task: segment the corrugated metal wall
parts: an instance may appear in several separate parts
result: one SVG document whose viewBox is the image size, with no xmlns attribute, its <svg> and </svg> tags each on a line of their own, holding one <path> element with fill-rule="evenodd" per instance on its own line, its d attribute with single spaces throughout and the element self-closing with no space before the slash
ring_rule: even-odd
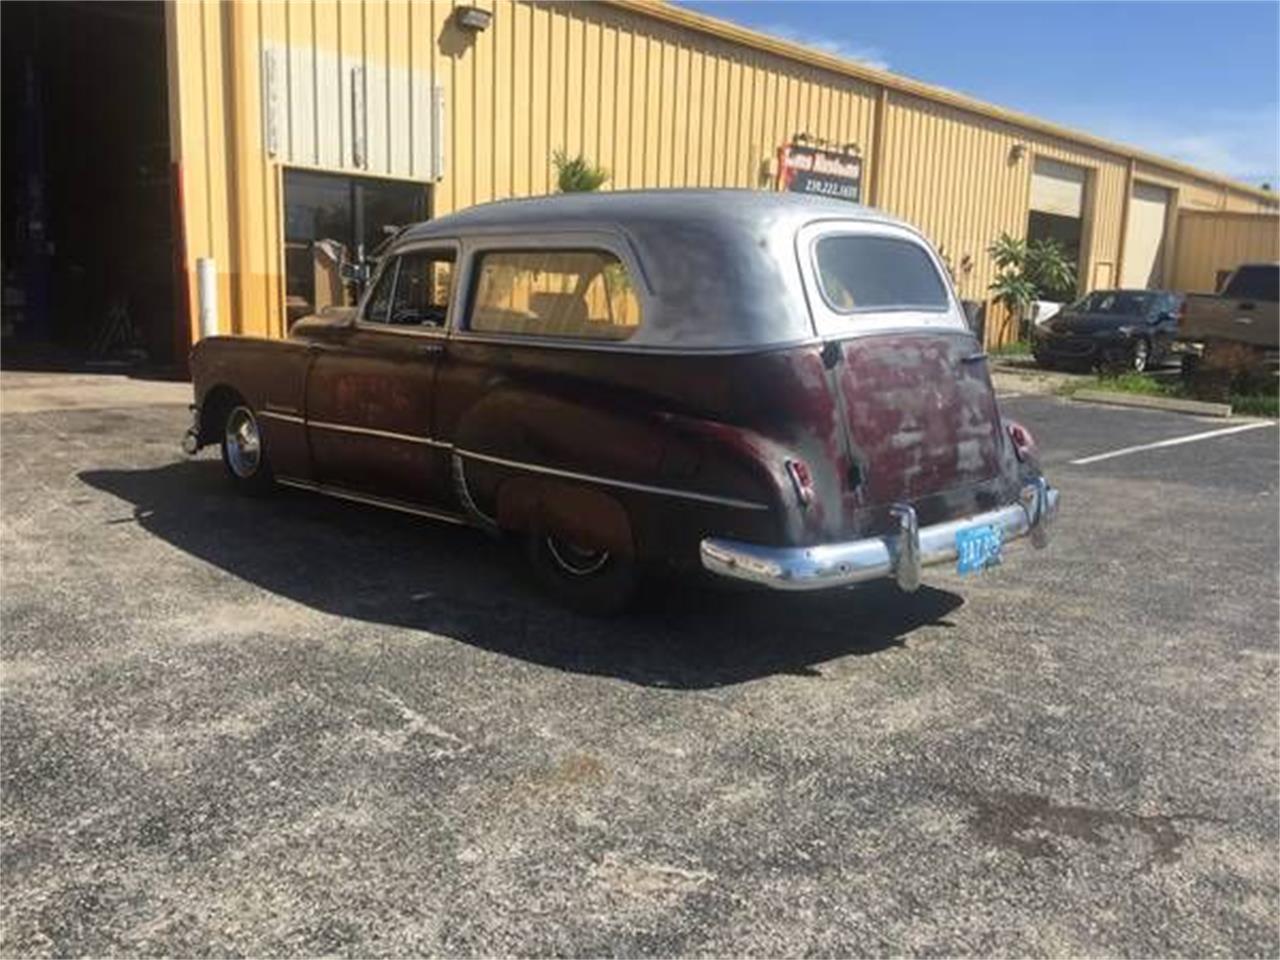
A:
<svg viewBox="0 0 1280 960">
<path fill-rule="evenodd" d="M 1179 214 L 1178 239 L 1174 257 L 1173 285 L 1178 289 L 1190 292 L 1214 292 L 1218 272 L 1231 269 L 1244 262 L 1280 262 L 1280 219 L 1274 214 L 1184 211 Z"/>
<path fill-rule="evenodd" d="M 777 147 L 797 131 L 862 148 L 870 201 L 920 226 L 948 255 L 963 297 L 983 299 L 994 274 L 985 249 L 1002 230 L 1020 236 L 1026 230 L 1030 171 L 1036 155 L 1086 168 L 1090 182 L 1083 272 L 1090 285 L 1107 285 L 1117 274 L 1129 161 L 1118 155 L 729 40 L 639 11 L 601 4 L 479 0 L 494 13 L 490 28 L 477 34 L 456 28 L 450 2 L 299 0 L 168 0 L 174 153 L 182 175 L 186 257 L 215 256 L 223 275 L 223 326 L 241 333 L 283 333 L 281 171 L 283 164 L 430 180 L 425 164 L 443 135 L 442 176 L 431 184 L 434 215 L 502 197 L 542 194 L 553 189 L 552 151 L 582 152 L 611 172 L 610 188 L 690 186 L 770 187 Z M 1154 170 L 1149 178 L 1181 190 L 1183 205 L 1257 204 L 1214 184 L 1185 181 Z M 438 91 L 442 116 L 423 102 Z"/>
</svg>

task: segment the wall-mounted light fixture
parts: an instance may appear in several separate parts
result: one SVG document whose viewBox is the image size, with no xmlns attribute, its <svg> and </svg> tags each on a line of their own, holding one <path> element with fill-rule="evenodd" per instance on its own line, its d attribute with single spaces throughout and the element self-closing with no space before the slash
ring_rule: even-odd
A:
<svg viewBox="0 0 1280 960">
<path fill-rule="evenodd" d="M 1015 163 L 1021 160 L 1025 154 L 1027 149 L 1025 144 L 1018 143 L 1011 146 L 1009 157 L 1010 163 Z"/>
<path fill-rule="evenodd" d="M 454 15 L 458 26 L 463 29 L 478 32 L 484 31 L 492 24 L 492 12 L 476 6 L 464 5 L 456 8 Z"/>
</svg>

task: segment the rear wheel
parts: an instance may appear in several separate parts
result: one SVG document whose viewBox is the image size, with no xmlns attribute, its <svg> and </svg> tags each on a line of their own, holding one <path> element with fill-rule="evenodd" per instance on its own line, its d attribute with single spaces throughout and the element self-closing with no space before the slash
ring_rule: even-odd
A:
<svg viewBox="0 0 1280 960">
<path fill-rule="evenodd" d="M 583 547 L 544 530 L 535 530 L 527 536 L 526 551 L 538 582 L 562 603 L 581 612 L 596 615 L 609 615 L 622 611 L 635 596 L 638 580 L 634 562 L 605 550 Z"/>
<path fill-rule="evenodd" d="M 250 408 L 241 402 L 229 407 L 223 425 L 221 437 L 221 448 L 223 463 L 234 486 L 245 493 L 261 494 L 273 486 L 273 476 L 257 420 Z"/>
</svg>

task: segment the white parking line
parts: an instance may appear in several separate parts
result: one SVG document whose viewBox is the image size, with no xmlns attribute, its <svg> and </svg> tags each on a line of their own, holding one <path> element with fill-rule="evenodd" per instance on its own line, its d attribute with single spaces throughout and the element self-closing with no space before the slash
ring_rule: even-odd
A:
<svg viewBox="0 0 1280 960">
<path fill-rule="evenodd" d="M 1123 448 L 1117 450 L 1068 461 L 1072 465 L 1085 465 L 1142 451 L 1174 446 L 1265 427 L 1275 426 L 1273 422 L 1253 422 L 1166 440 Z"/>
</svg>

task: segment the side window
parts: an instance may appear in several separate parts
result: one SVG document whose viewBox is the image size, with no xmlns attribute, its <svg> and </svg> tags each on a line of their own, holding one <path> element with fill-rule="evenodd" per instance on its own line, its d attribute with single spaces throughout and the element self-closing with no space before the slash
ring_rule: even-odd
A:
<svg viewBox="0 0 1280 960">
<path fill-rule="evenodd" d="M 399 259 L 388 260 L 380 272 L 374 288 L 365 306 L 361 319 L 366 322 L 386 323 Z"/>
<path fill-rule="evenodd" d="M 631 336 L 641 323 L 640 301 L 633 281 L 623 263 L 609 252 L 597 250 L 492 251 L 479 255 L 470 324 L 474 331 L 599 340 L 623 340 Z"/>
<path fill-rule="evenodd" d="M 1229 297 L 1237 299 L 1249 299 L 1276 302 L 1280 291 L 1280 267 L 1261 265 L 1247 265 L 1239 268 L 1229 281 L 1224 294 Z"/>
<path fill-rule="evenodd" d="M 402 254 L 396 280 L 389 321 L 392 325 L 406 326 L 444 327 L 446 321 L 454 274 L 454 255 L 452 251 L 425 251 Z"/>
</svg>

